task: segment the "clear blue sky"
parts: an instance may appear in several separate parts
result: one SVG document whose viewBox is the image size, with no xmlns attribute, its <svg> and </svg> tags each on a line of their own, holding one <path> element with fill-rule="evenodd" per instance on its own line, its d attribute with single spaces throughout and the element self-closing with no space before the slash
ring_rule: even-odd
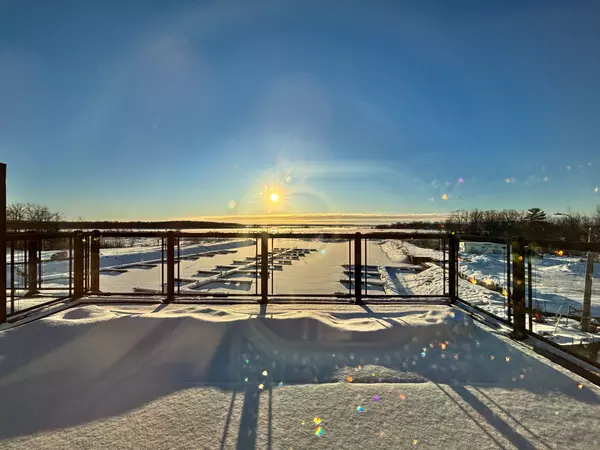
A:
<svg viewBox="0 0 600 450">
<path fill-rule="evenodd" d="M 600 197 L 600 95 L 600 1 L 357 1 L 246 1 L 55 1 L 0 0 L 0 160 L 9 164 L 8 200 L 42 202 L 72 218 L 105 219 L 152 219 L 264 213 L 435 213 L 464 208 L 541 207 L 551 211 L 569 208 L 585 212 L 594 209 Z M 278 203 L 268 200 L 273 191 L 280 196 Z"/>
</svg>

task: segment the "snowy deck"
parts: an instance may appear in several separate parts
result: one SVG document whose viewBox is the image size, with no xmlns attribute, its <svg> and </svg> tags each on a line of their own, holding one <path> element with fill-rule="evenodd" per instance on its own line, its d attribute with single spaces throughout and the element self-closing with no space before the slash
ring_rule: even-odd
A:
<svg viewBox="0 0 600 450">
<path fill-rule="evenodd" d="M 302 306 L 267 305 L 200 306 L 195 305 L 81 305 L 0 333 L 0 448 L 198 448 L 279 449 L 360 448 L 599 448 L 600 389 L 588 382 L 471 321 L 458 310 L 439 305 L 385 306 L 318 305 Z"/>
</svg>

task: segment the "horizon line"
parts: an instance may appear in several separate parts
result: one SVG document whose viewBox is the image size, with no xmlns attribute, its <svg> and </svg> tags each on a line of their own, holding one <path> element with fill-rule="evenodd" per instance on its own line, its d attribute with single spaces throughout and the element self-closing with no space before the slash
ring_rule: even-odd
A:
<svg viewBox="0 0 600 450">
<path fill-rule="evenodd" d="M 200 216 L 171 219 L 172 220 L 186 220 L 235 222 L 242 224 L 274 224 L 275 222 L 279 224 L 295 224 L 304 225 L 313 224 L 318 225 L 326 223 L 329 224 L 355 224 L 357 220 L 366 224 L 373 224 L 393 222 L 412 221 L 428 221 L 445 220 L 449 213 L 303 213 L 278 213 L 276 214 L 239 214 Z"/>
</svg>

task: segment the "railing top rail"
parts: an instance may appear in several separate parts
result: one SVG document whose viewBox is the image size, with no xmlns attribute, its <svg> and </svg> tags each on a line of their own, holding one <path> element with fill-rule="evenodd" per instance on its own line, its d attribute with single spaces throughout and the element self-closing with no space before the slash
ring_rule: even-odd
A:
<svg viewBox="0 0 600 450">
<path fill-rule="evenodd" d="M 180 238 L 259 238 L 266 235 L 270 238 L 281 239 L 353 239 L 357 236 L 357 232 L 349 232 L 339 233 L 335 232 L 297 231 L 276 232 L 214 231 L 189 232 L 185 231 L 162 230 L 158 231 L 150 230 L 129 231 L 125 230 L 112 230 L 110 231 L 99 231 L 99 235 L 103 237 L 144 238 L 161 238 L 166 237 L 171 233 Z M 360 232 L 361 239 L 385 239 L 414 240 L 440 239 L 447 238 L 450 234 L 443 232 L 406 232 L 384 231 Z M 83 233 L 85 235 L 91 234 L 93 230 L 83 231 L 32 231 L 10 232 L 6 233 L 6 238 L 9 242 L 17 240 L 32 240 L 55 239 L 75 237 Z M 536 244 L 540 246 L 558 248 L 567 250 L 600 252 L 600 243 L 589 243 L 585 242 L 542 239 L 529 239 L 524 238 L 522 242 L 526 245 Z M 487 242 L 501 244 L 509 244 L 519 236 L 506 237 L 479 235 L 455 234 L 458 240 L 477 242 Z"/>
<path fill-rule="evenodd" d="M 6 237 L 7 241 L 26 240 L 33 240 L 54 239 L 67 238 L 74 237 L 80 234 L 80 232 L 58 232 L 60 231 L 53 232 L 47 231 L 41 232 L 33 231 L 29 231 L 25 232 L 10 232 L 6 233 Z"/>
<path fill-rule="evenodd" d="M 358 233 L 312 232 L 278 232 L 274 233 L 270 232 L 266 233 L 261 232 L 225 231 L 188 232 L 182 231 L 100 231 L 99 235 L 103 237 L 120 237 L 143 238 L 154 237 L 159 238 L 166 237 L 172 232 L 176 237 L 187 238 L 259 238 L 266 235 L 270 238 L 303 239 L 313 239 L 317 238 L 332 239 L 352 239 L 356 237 Z M 444 233 L 414 233 L 385 231 L 379 232 L 360 233 L 361 238 L 366 239 L 440 239 L 446 236 Z M 76 236 L 82 232 L 56 232 L 40 231 L 38 232 L 12 232 L 7 234 L 7 237 L 12 240 L 35 239 L 50 239 Z M 86 234 L 91 234 L 92 230 L 83 232 Z"/>
</svg>

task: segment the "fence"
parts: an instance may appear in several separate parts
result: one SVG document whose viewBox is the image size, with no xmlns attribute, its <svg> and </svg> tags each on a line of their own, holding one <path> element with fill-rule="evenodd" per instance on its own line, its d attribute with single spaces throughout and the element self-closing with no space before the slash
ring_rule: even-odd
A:
<svg viewBox="0 0 600 450">
<path fill-rule="evenodd" d="M 449 256 L 450 261 L 456 261 L 456 271 L 453 275 L 457 301 L 512 328 L 514 338 L 521 339 L 533 336 L 578 358 L 589 352 L 587 348 L 590 344 L 600 342 L 600 327 L 594 317 L 599 318 L 600 296 L 600 283 L 594 281 L 594 256 L 600 252 L 600 244 L 557 240 L 530 240 L 519 237 L 503 238 L 480 236 L 457 235 L 456 248 Z M 465 248 L 470 244 L 496 246 L 492 254 L 471 252 L 469 261 L 469 252 L 459 252 L 460 247 Z M 583 358 L 600 369 L 598 356 Z M 477 293 L 485 291 L 485 300 L 477 297 Z M 486 259 L 487 265 L 479 264 L 480 259 Z"/>
<path fill-rule="evenodd" d="M 219 300 L 255 301 L 263 304 L 273 301 L 328 301 L 357 304 L 402 301 L 409 298 L 465 305 L 511 327 L 515 338 L 522 339 L 532 334 L 554 345 L 553 339 L 567 331 L 574 337 L 573 326 L 581 322 L 580 341 L 588 339 L 595 327 L 591 309 L 593 271 L 578 275 L 581 289 L 574 294 L 585 299 L 579 303 L 564 303 L 557 310 L 544 305 L 546 295 L 557 296 L 556 292 L 546 293 L 538 286 L 544 276 L 558 280 L 559 274 L 548 274 L 539 254 L 560 255 L 572 266 L 582 266 L 582 254 L 587 254 L 586 267 L 590 267 L 591 255 L 600 251 L 600 244 L 558 241 L 532 241 L 521 238 L 507 238 L 431 233 L 378 232 L 368 233 L 277 233 L 148 231 L 94 231 L 90 232 L 18 232 L 5 234 L 5 289 L 0 290 L 6 297 L 0 304 L 0 316 L 3 320 L 47 306 L 92 294 L 100 296 L 152 297 L 164 302 Z M 115 245 L 115 240 L 144 241 L 145 246 L 135 251 L 106 248 Z M 469 251 L 469 245 L 492 247 L 491 255 L 483 265 L 477 251 Z M 396 251 L 400 262 L 391 265 L 385 262 L 395 258 Z M 135 280 L 136 286 L 114 280 Z M 149 286 L 141 280 L 153 279 Z"/>
<path fill-rule="evenodd" d="M 274 300 L 322 300 L 359 303 L 408 298 L 436 298 L 448 301 L 448 293 L 445 258 L 448 237 L 440 234 L 400 233 L 270 233 L 151 231 L 95 231 L 89 232 L 26 232 L 6 234 L 6 291 L 7 299 L 0 307 L 4 307 L 8 317 L 70 298 L 79 298 L 86 294 L 147 297 L 158 295 L 167 303 L 180 299 L 209 297 L 254 300 L 264 303 Z M 438 263 L 443 269 L 436 280 L 438 291 L 414 294 L 401 288 L 398 280 L 405 271 L 420 269 L 420 265 L 410 264 L 386 265 L 387 258 L 380 248 L 382 242 L 398 243 L 389 251 L 396 251 L 416 240 L 441 249 Z M 125 250 L 106 248 L 115 244 L 115 240 L 130 240 L 129 244 L 143 242 L 145 247 Z"/>
</svg>

